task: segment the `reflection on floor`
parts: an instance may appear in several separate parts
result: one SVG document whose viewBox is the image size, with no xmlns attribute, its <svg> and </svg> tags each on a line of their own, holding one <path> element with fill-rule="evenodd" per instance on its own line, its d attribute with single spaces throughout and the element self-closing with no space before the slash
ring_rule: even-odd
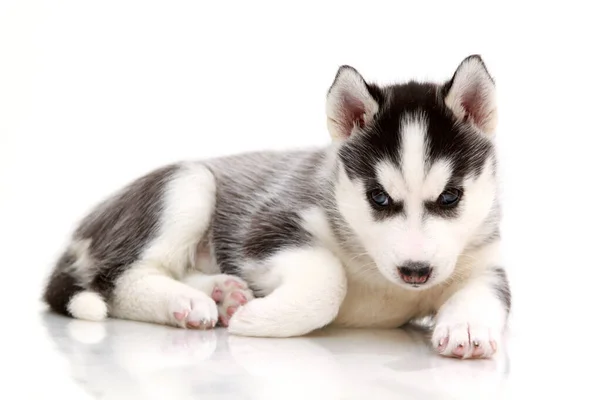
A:
<svg viewBox="0 0 600 400">
<path fill-rule="evenodd" d="M 443 358 L 433 353 L 427 344 L 426 333 L 416 330 L 351 330 L 327 329 L 306 337 L 287 339 L 262 339 L 230 336 L 224 329 L 205 331 L 184 330 L 149 324 L 112 320 L 102 323 L 78 321 L 42 312 L 40 318 L 50 340 L 46 351 L 52 351 L 67 361 L 64 370 L 54 372 L 69 376 L 69 381 L 90 398 L 157 399 L 344 399 L 413 399 L 456 398 L 491 399 L 504 398 L 503 387 L 509 372 L 507 355 L 502 353 L 492 360 L 459 360 Z"/>
</svg>

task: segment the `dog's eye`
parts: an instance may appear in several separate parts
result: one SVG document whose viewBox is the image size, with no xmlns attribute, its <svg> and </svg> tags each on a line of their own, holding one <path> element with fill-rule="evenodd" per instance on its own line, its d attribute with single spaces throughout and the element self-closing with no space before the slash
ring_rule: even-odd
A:
<svg viewBox="0 0 600 400">
<path fill-rule="evenodd" d="M 369 195 L 370 198 L 373 203 L 380 207 L 386 207 L 390 205 L 391 201 L 389 195 L 384 191 L 380 189 L 375 189 L 377 190 L 372 190 Z"/>
<path fill-rule="evenodd" d="M 449 188 L 440 194 L 437 200 L 438 205 L 445 207 L 452 207 L 457 205 L 461 197 L 462 193 L 459 189 Z"/>
</svg>

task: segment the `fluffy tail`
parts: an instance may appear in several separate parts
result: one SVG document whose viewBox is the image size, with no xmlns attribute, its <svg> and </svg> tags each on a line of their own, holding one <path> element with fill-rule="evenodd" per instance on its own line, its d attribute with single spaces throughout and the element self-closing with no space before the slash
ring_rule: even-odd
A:
<svg viewBox="0 0 600 400">
<path fill-rule="evenodd" d="M 73 266 L 73 258 L 66 253 L 59 261 L 47 284 L 44 292 L 43 299 L 50 307 L 54 311 L 63 315 L 79 319 L 95 321 L 99 321 L 104 320 L 107 316 L 107 305 L 103 298 L 99 293 L 86 289 L 74 275 Z"/>
</svg>

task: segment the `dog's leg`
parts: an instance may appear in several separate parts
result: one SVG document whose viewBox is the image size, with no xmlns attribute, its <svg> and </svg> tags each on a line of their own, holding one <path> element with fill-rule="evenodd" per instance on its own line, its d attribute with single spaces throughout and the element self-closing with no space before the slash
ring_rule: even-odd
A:
<svg viewBox="0 0 600 400">
<path fill-rule="evenodd" d="M 463 358 L 490 358 L 497 350 L 511 304 L 511 293 L 504 269 L 497 267 L 488 267 L 481 270 L 468 280 L 464 286 L 457 291 L 442 304 L 437 313 L 435 326 L 432 337 L 432 344 L 437 351 L 444 356 Z"/>
<path fill-rule="evenodd" d="M 214 327 L 217 321 L 218 313 L 216 304 L 206 293 L 191 287 L 168 276 L 159 265 L 154 265 L 150 262 L 142 262 L 132 267 L 119 278 L 113 293 L 113 298 L 110 303 L 109 314 L 113 317 L 138 321 L 155 323 L 195 329 L 205 329 Z"/>
<path fill-rule="evenodd" d="M 220 325 L 224 326 L 228 326 L 230 318 L 237 310 L 241 306 L 251 301 L 254 297 L 246 282 L 238 277 L 226 274 L 210 275 L 199 273 L 193 273 L 185 278 L 182 282 L 207 294 L 217 303 Z"/>
<path fill-rule="evenodd" d="M 195 164 L 189 164 L 183 166 L 168 184 L 162 196 L 162 212 L 158 231 L 155 237 L 146 247 L 138 260 L 126 268 L 115 281 L 109 301 L 109 315 L 119 318 L 191 328 L 210 328 L 215 326 L 218 318 L 218 310 L 210 292 L 203 291 L 181 282 L 189 269 L 194 267 L 197 255 L 197 244 L 204 235 L 209 224 L 214 209 L 215 197 L 215 183 L 213 175 L 205 167 Z"/>
<path fill-rule="evenodd" d="M 256 299 L 243 306 L 234 314 L 229 323 L 229 332 L 243 336 L 272 337 L 289 337 L 303 335 L 328 324 L 336 317 L 346 293 L 347 281 L 341 262 L 327 249 L 305 247 L 281 251 L 269 259 L 258 268 L 265 267 L 266 274 L 259 280 L 272 286 L 274 290 L 265 297 Z"/>
</svg>

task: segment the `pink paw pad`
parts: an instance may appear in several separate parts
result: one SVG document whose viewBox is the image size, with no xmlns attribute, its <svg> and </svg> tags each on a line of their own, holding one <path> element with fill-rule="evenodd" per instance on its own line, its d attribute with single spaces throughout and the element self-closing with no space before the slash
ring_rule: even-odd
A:
<svg viewBox="0 0 600 400">
<path fill-rule="evenodd" d="M 245 282 L 239 278 L 232 276 L 220 276 L 222 277 L 216 280 L 211 296 L 217 304 L 219 315 L 219 326 L 227 327 L 231 318 L 240 307 L 246 304 L 254 298 L 252 291 L 250 290 Z"/>
<path fill-rule="evenodd" d="M 472 353 L 472 357 L 478 358 L 484 355 L 484 350 L 482 346 L 474 346 L 474 349 Z"/>
<path fill-rule="evenodd" d="M 223 294 L 222 290 L 217 287 L 215 287 L 212 292 L 211 296 L 214 301 L 217 302 L 221 302 L 223 299 Z"/>
<path fill-rule="evenodd" d="M 200 321 L 188 321 L 187 324 L 187 326 L 193 328 L 197 328 L 201 326 Z"/>
<path fill-rule="evenodd" d="M 174 312 L 173 314 L 176 320 L 181 321 L 185 319 L 187 317 L 188 313 L 189 312 Z"/>
<path fill-rule="evenodd" d="M 446 337 L 440 341 L 437 349 L 439 353 L 444 352 L 448 344 L 449 339 L 447 338 L 449 337 Z"/>
<path fill-rule="evenodd" d="M 465 353 L 465 347 L 463 344 L 459 344 L 452 350 L 452 354 L 459 357 L 463 357 Z"/>
<path fill-rule="evenodd" d="M 245 304 L 247 303 L 247 299 L 245 295 L 243 293 L 239 292 L 234 292 L 231 294 L 231 298 L 235 301 L 239 302 L 239 304 Z"/>
<path fill-rule="evenodd" d="M 238 307 L 239 306 L 231 306 L 227 308 L 227 314 L 229 317 L 233 316 L 233 314 L 237 311 Z"/>
<path fill-rule="evenodd" d="M 437 353 L 443 356 L 465 359 L 484 359 L 491 358 L 496 352 L 498 347 L 495 338 L 499 336 L 491 329 L 485 326 L 463 323 L 461 324 L 453 324 L 450 326 L 439 326 L 434 329 L 432 338 Z"/>
</svg>

